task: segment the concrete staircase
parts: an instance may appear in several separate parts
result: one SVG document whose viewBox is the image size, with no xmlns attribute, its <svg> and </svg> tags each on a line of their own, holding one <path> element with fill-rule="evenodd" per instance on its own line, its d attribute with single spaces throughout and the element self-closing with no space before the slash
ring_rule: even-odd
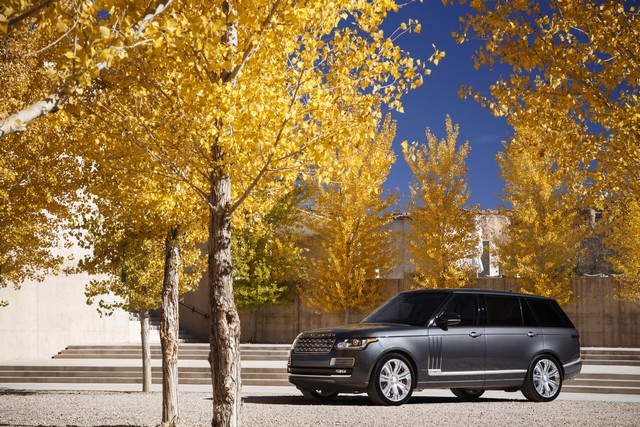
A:
<svg viewBox="0 0 640 427">
<path fill-rule="evenodd" d="M 562 392 L 617 394 L 629 394 L 640 395 L 640 349 L 614 348 L 591 348 L 582 348 L 583 369 L 582 373 L 574 379 L 566 382 L 563 386 Z"/>
<path fill-rule="evenodd" d="M 100 384 L 142 384 L 142 379 L 140 346 L 135 344 L 112 346 L 70 346 L 53 356 L 51 363 L 16 365 L 18 364 L 0 364 L 0 388 L 8 386 L 13 383 Z M 290 345 L 276 345 L 242 344 L 241 349 L 241 360 L 243 365 L 251 361 L 250 366 L 241 366 L 241 375 L 244 386 L 290 386 L 286 370 L 286 362 Z M 211 385 L 209 362 L 209 344 L 180 343 L 178 360 L 188 364 L 178 368 L 179 384 L 184 385 Z M 158 366 L 161 359 L 161 346 L 152 344 L 152 384 L 162 384 L 162 368 Z"/>
<path fill-rule="evenodd" d="M 141 359 L 141 349 L 140 345 L 134 344 L 126 344 L 115 346 L 100 346 L 102 345 L 90 346 L 85 345 L 79 346 L 70 346 L 53 356 L 54 359 Z M 241 344 L 241 359 L 245 361 L 255 361 L 259 360 L 270 361 L 287 361 L 290 344 L 278 345 L 248 344 Z M 207 361 L 209 350 L 209 344 L 199 343 L 195 344 L 189 343 L 180 343 L 179 348 L 179 360 L 200 360 Z M 151 344 L 151 358 L 161 359 L 161 346 L 156 344 Z"/>
<path fill-rule="evenodd" d="M 139 384 L 143 381 L 140 365 L 141 351 L 138 345 L 121 345 L 117 346 L 70 346 L 53 357 L 51 363 L 33 364 L 0 364 L 0 387 L 10 387 L 12 383 L 115 384 Z M 583 348 L 583 373 L 563 385 L 563 392 L 582 393 L 625 394 L 640 395 L 640 349 Z M 286 367 L 289 345 L 242 344 L 241 349 L 241 375 L 244 386 L 291 386 L 287 379 Z M 186 365 L 179 367 L 179 384 L 184 385 L 211 385 L 210 372 L 207 360 L 209 349 L 208 344 L 198 344 L 180 343 L 179 360 Z M 152 345 L 152 375 L 154 384 L 162 384 L 162 373 L 159 364 L 161 354 L 160 345 Z"/>
<path fill-rule="evenodd" d="M 636 366 L 640 366 L 640 349 L 616 348 L 604 348 L 591 347 L 582 349 L 582 358 L 584 364 L 593 365 L 613 365 Z"/>
</svg>

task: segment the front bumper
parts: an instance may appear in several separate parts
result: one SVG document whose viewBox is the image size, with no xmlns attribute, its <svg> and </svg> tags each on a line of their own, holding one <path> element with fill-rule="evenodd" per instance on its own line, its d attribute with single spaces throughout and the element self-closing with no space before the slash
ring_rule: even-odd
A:
<svg viewBox="0 0 640 427">
<path fill-rule="evenodd" d="M 320 390 L 328 392 L 351 393 L 361 393 L 366 392 L 373 367 L 383 347 L 378 343 L 371 343 L 363 350 L 355 350 L 341 351 L 333 349 L 329 353 L 317 354 L 303 353 L 297 354 L 292 352 L 289 359 L 288 367 L 289 381 L 297 387 L 308 390 Z"/>
</svg>

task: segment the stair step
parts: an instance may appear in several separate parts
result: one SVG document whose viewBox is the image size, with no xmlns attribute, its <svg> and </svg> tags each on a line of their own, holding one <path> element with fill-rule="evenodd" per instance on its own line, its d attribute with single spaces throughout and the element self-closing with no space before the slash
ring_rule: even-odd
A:
<svg viewBox="0 0 640 427">
<path fill-rule="evenodd" d="M 595 360 L 591 359 L 589 360 L 583 360 L 583 365 L 594 365 L 615 366 L 640 366 L 640 360 L 601 360 Z"/>
<path fill-rule="evenodd" d="M 562 392 L 571 393 L 586 393 L 609 394 L 634 394 L 632 395 L 640 394 L 640 387 L 611 387 L 589 386 L 583 386 L 563 385 Z"/>
</svg>

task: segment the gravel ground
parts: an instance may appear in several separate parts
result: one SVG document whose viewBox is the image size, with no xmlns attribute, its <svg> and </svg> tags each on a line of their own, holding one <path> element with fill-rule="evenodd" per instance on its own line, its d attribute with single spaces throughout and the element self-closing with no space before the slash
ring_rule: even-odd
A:
<svg viewBox="0 0 640 427">
<path fill-rule="evenodd" d="M 401 407 L 384 407 L 372 406 L 366 396 L 340 396 L 329 404 L 319 404 L 306 400 L 301 396 L 266 394 L 244 395 L 240 422 L 244 426 L 365 426 L 525 426 L 640 426 L 640 403 L 618 402 L 557 400 L 550 403 L 530 403 L 515 395 L 513 399 L 484 399 L 471 403 L 458 401 L 454 398 L 417 396 Z M 161 422 L 161 394 L 156 392 L 144 394 L 138 392 L 0 391 L 0 425 L 25 426 L 154 426 Z M 179 396 L 180 417 L 183 424 L 189 426 L 210 425 L 212 406 L 210 393 L 182 392 Z"/>
</svg>

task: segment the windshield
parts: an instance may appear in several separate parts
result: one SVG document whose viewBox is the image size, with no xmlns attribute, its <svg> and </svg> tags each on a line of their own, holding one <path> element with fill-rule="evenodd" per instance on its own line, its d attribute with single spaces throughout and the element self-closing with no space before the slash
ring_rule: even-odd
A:
<svg viewBox="0 0 640 427">
<path fill-rule="evenodd" d="M 404 324 L 414 326 L 425 326 L 427 322 L 444 300 L 448 294 L 437 292 L 411 292 L 409 293 L 400 293 L 378 308 L 363 320 L 362 323 L 391 323 Z"/>
</svg>

